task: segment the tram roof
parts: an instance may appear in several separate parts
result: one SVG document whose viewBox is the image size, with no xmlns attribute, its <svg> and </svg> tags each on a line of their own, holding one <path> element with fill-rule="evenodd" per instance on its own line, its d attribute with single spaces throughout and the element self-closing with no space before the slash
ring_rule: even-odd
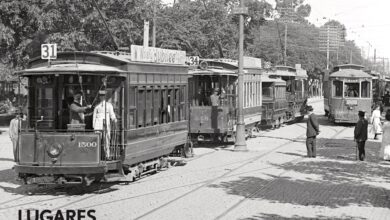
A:
<svg viewBox="0 0 390 220">
<path fill-rule="evenodd" d="M 361 65 L 355 64 L 344 64 L 340 65 L 334 66 L 333 71 L 338 71 L 344 69 L 348 69 L 363 70 L 365 67 Z"/>
<path fill-rule="evenodd" d="M 336 77 L 340 77 L 357 78 L 368 78 L 372 79 L 372 76 L 369 74 L 361 70 L 353 69 L 341 69 L 341 70 L 331 73 L 329 77 L 333 77 L 332 78 Z"/>
<path fill-rule="evenodd" d="M 101 73 L 125 73 L 125 71 L 119 69 L 114 67 L 102 65 L 92 64 L 80 64 L 70 63 L 66 63 L 64 64 L 59 64 L 47 66 L 42 66 L 34 68 L 27 69 L 20 71 L 16 72 L 19 74 L 26 75 L 33 75 L 38 73 L 41 74 L 59 72 L 66 74 L 66 73 L 73 74 L 76 72 Z"/>
<path fill-rule="evenodd" d="M 278 85 L 286 85 L 286 81 L 283 80 L 279 78 L 273 78 L 268 75 L 261 75 L 261 81 L 264 82 L 273 82 Z"/>
<path fill-rule="evenodd" d="M 237 75 L 236 71 L 228 70 L 224 69 L 211 68 L 207 69 L 199 69 L 189 70 L 189 74 L 194 75 L 220 75 L 218 76 L 224 75 L 228 75 L 237 76 Z"/>
</svg>

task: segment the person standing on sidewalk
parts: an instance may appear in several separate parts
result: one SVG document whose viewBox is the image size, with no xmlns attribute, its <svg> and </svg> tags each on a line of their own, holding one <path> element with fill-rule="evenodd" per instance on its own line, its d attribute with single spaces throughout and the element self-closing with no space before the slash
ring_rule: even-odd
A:
<svg viewBox="0 0 390 220">
<path fill-rule="evenodd" d="M 382 129 L 383 129 L 381 146 L 380 155 L 381 159 L 386 160 L 390 160 L 390 109 L 388 109 L 385 116 L 386 122 L 385 121 Z"/>
<path fill-rule="evenodd" d="M 316 156 L 316 137 L 319 133 L 319 126 L 318 121 L 316 116 L 313 112 L 313 107 L 308 105 L 307 110 L 309 114 L 309 117 L 307 121 L 307 130 L 306 134 L 307 138 L 306 140 L 307 154 L 308 157 L 312 157 L 315 158 Z"/>
<path fill-rule="evenodd" d="M 382 133 L 382 128 L 380 119 L 381 119 L 380 105 L 376 106 L 372 114 L 371 121 L 372 127 L 372 131 L 374 134 L 374 138 L 375 140 L 379 139 L 376 137 Z"/>
<path fill-rule="evenodd" d="M 17 153 L 19 134 L 19 128 L 20 130 L 23 114 L 18 110 L 16 110 L 15 113 L 15 118 L 14 118 L 10 121 L 9 132 L 9 136 L 12 142 L 13 146 L 14 161 L 17 162 L 17 157 L 18 159 Z"/>
<path fill-rule="evenodd" d="M 366 118 L 365 120 L 365 112 L 363 111 L 359 111 L 358 115 L 359 117 L 359 119 L 357 123 L 356 124 L 354 131 L 354 138 L 357 143 L 358 152 L 359 158 L 359 160 L 363 161 L 365 157 L 365 143 L 367 139 L 368 127 L 368 122 Z"/>
</svg>

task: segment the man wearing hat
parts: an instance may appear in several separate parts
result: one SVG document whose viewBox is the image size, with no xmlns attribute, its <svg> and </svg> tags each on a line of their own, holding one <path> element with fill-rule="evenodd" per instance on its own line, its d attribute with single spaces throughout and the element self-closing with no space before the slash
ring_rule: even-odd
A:
<svg viewBox="0 0 390 220">
<path fill-rule="evenodd" d="M 307 138 L 306 140 L 307 154 L 308 157 L 316 157 L 316 137 L 319 133 L 319 126 L 318 121 L 316 116 L 313 112 L 313 108 L 312 106 L 308 106 L 307 109 L 309 116 L 307 122 L 307 130 L 306 134 Z"/>
<path fill-rule="evenodd" d="M 220 102 L 220 96 L 218 95 L 219 91 L 218 87 L 217 89 L 216 87 L 213 91 L 213 93 L 210 97 L 210 100 L 211 106 L 219 106 Z"/>
<path fill-rule="evenodd" d="M 365 112 L 363 111 L 359 111 L 358 113 L 359 119 L 357 123 L 356 124 L 354 131 L 354 138 L 357 143 L 357 147 L 359 152 L 359 158 L 362 162 L 364 160 L 365 156 L 365 143 L 367 139 L 368 122 L 366 118 L 365 120 Z"/>
<path fill-rule="evenodd" d="M 16 109 L 15 112 L 15 118 L 14 118 L 10 121 L 9 132 L 9 136 L 11 140 L 13 145 L 14 161 L 16 162 L 18 157 L 17 156 L 18 139 L 19 135 L 19 129 L 21 128 L 21 124 L 23 119 L 23 115 L 21 111 L 18 109 Z"/>
<path fill-rule="evenodd" d="M 115 124 L 117 120 L 114 111 L 113 105 L 109 102 L 106 101 L 106 93 L 104 90 L 100 90 L 99 93 L 99 98 L 100 102 L 95 108 L 93 114 L 93 127 L 95 131 L 97 131 L 101 132 L 105 130 L 106 130 L 106 133 L 104 141 L 104 146 L 106 159 L 109 159 L 111 155 L 110 154 L 110 126 L 112 120 Z"/>
<path fill-rule="evenodd" d="M 81 101 L 82 93 L 80 92 L 75 92 L 74 96 L 73 97 L 73 101 L 71 105 L 70 106 L 70 123 L 73 124 L 84 124 L 85 117 L 84 114 L 88 108 L 91 108 L 91 105 L 88 105 L 84 107 L 81 105 Z"/>
</svg>

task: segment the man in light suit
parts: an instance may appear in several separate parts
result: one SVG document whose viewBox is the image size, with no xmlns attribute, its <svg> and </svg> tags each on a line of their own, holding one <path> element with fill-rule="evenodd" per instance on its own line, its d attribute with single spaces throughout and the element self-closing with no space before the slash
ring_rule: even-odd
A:
<svg viewBox="0 0 390 220">
<path fill-rule="evenodd" d="M 365 143 L 367 139 L 368 123 L 367 119 L 365 119 L 365 112 L 363 111 L 359 111 L 358 113 L 359 119 L 357 123 L 356 124 L 354 131 L 354 138 L 357 143 L 357 147 L 359 152 L 359 158 L 362 162 L 364 160 L 365 156 Z"/>
<path fill-rule="evenodd" d="M 307 130 L 306 134 L 307 138 L 306 140 L 307 154 L 308 157 L 312 157 L 315 158 L 316 156 L 316 136 L 320 133 L 318 121 L 316 116 L 313 112 L 313 108 L 312 106 L 308 106 L 307 108 L 309 115 L 307 122 Z"/>
<path fill-rule="evenodd" d="M 101 90 L 100 92 L 99 90 L 99 96 L 100 102 L 95 108 L 93 114 L 93 126 L 94 130 L 99 132 L 106 131 L 104 141 L 103 139 L 106 159 L 109 159 L 111 155 L 110 154 L 110 136 L 111 128 L 110 130 L 111 121 L 115 124 L 117 120 L 114 111 L 113 105 L 109 102 L 106 101 L 106 92 Z"/>
</svg>

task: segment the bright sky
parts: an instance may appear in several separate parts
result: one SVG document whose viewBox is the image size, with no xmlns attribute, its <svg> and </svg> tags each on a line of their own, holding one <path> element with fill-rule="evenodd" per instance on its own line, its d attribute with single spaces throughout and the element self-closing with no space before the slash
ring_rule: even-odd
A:
<svg viewBox="0 0 390 220">
<path fill-rule="evenodd" d="M 305 3 L 311 4 L 312 10 L 310 18 L 309 16 L 309 21 L 319 26 L 325 23 L 329 19 L 337 20 L 346 26 L 347 30 L 347 39 L 351 40 L 355 40 L 356 44 L 365 51 L 366 57 L 368 52 L 370 57 L 374 57 L 374 49 L 376 49 L 377 57 L 386 57 L 390 58 L 390 1 L 386 0 L 317 0 L 305 0 Z M 322 18 L 326 16 L 326 20 Z"/>
<path fill-rule="evenodd" d="M 367 58 L 367 52 L 372 59 L 373 57 L 375 48 L 377 57 L 385 57 L 390 58 L 390 0 L 309 0 L 305 0 L 305 3 L 310 4 L 312 9 L 309 21 L 317 26 L 321 26 L 329 19 L 333 19 L 338 21 L 345 25 L 347 29 L 347 40 L 354 40 L 359 47 L 363 50 L 366 58 Z M 265 0 L 269 2 L 275 6 L 275 0 Z M 162 0 L 167 3 L 173 2 L 173 0 Z"/>
</svg>

